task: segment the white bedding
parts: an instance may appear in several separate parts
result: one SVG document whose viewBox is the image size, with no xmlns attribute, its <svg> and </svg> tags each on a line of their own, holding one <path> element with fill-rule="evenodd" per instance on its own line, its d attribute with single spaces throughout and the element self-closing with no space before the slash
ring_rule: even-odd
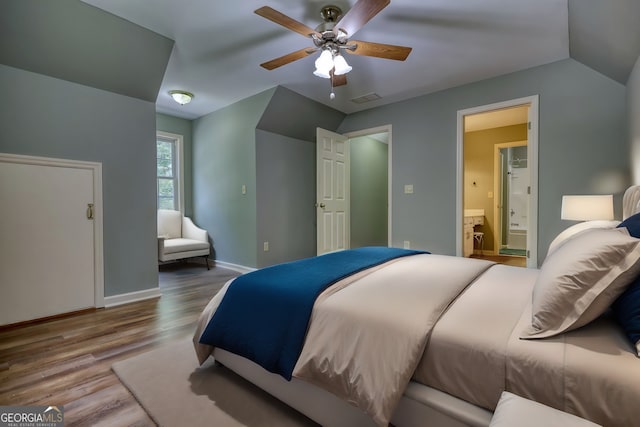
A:
<svg viewBox="0 0 640 427">
<path fill-rule="evenodd" d="M 558 336 L 535 341 L 519 339 L 519 333 L 531 323 L 531 292 L 539 270 L 496 265 L 489 270 L 461 295 L 434 328 L 429 344 L 415 373 L 414 380 L 490 410 L 494 410 L 503 389 L 510 392 L 609 427 L 623 427 L 640 426 L 640 362 L 618 325 L 607 314 L 586 326 Z"/>
<path fill-rule="evenodd" d="M 403 258 L 351 284 L 342 290 L 316 302 L 304 347 L 294 371 L 294 376 L 316 385 L 353 404 L 372 417 L 379 426 L 387 425 L 420 359 L 432 328 L 449 305 L 474 279 L 491 266 L 490 262 L 463 258 L 424 254 Z"/>
<path fill-rule="evenodd" d="M 640 426 L 640 362 L 618 327 L 606 316 L 580 329 L 554 337 L 533 341 L 519 339 L 520 331 L 531 322 L 531 291 L 539 271 L 496 265 L 472 259 L 434 255 L 417 255 L 396 261 L 350 278 L 325 294 L 316 303 L 303 352 L 293 375 L 326 389 L 357 406 L 382 426 L 387 422 L 410 377 L 418 382 L 493 411 L 503 389 L 607 426 Z M 199 336 L 224 294 L 225 287 L 210 303 L 202 314 L 194 339 L 201 362 L 210 355 L 212 348 L 196 344 Z"/>
<path fill-rule="evenodd" d="M 525 307 L 531 303 L 531 291 L 537 276 L 537 270 L 500 265 L 495 265 L 483 275 L 457 299 L 434 328 L 427 349 L 414 375 L 414 380 L 443 391 L 490 410 L 494 409 L 505 386 L 507 343 Z"/>
</svg>

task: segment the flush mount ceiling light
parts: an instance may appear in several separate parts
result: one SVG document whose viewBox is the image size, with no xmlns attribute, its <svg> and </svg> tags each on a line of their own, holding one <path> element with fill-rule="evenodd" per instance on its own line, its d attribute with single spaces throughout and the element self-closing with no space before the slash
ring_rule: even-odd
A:
<svg viewBox="0 0 640 427">
<path fill-rule="evenodd" d="M 173 91 L 169 91 L 169 93 L 174 100 L 175 101 L 181 105 L 184 105 L 189 103 L 194 98 L 193 94 L 185 91 L 177 90 L 171 90 Z"/>
</svg>

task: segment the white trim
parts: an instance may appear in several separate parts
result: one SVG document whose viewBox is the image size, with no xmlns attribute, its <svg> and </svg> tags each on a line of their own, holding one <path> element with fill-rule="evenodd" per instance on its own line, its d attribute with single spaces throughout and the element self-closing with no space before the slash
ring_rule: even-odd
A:
<svg viewBox="0 0 640 427">
<path fill-rule="evenodd" d="M 531 193 L 529 211 L 529 229 L 527 235 L 527 250 L 531 252 L 527 260 L 527 268 L 537 268 L 538 202 L 538 139 L 539 95 L 530 96 L 461 110 L 457 111 L 457 148 L 456 157 L 457 169 L 456 192 L 456 254 L 462 257 L 463 250 L 462 246 L 463 228 L 463 168 L 464 116 L 489 111 L 529 104 L 529 120 L 532 128 L 528 131 L 528 161 L 531 165 L 530 174 Z"/>
<path fill-rule="evenodd" d="M 387 202 L 388 206 L 388 246 L 392 246 L 392 209 L 393 205 L 392 200 L 392 179 L 393 175 L 392 170 L 392 124 L 382 126 L 345 133 L 344 135 L 350 139 L 363 136 L 386 132 L 388 133 L 388 198 Z"/>
<path fill-rule="evenodd" d="M 214 260 L 215 266 L 217 266 L 238 272 L 243 274 L 257 270 L 255 269 L 257 268 L 248 267 L 231 263 L 217 260 Z"/>
<path fill-rule="evenodd" d="M 178 210 L 184 215 L 185 210 L 184 195 L 184 139 L 183 135 L 160 131 L 156 131 L 156 137 L 174 140 L 176 147 L 176 163 L 178 167 L 178 177 L 179 183 L 178 194 Z M 156 181 L 157 179 L 157 173 L 156 175 Z M 157 201 L 157 194 L 156 199 Z"/>
<path fill-rule="evenodd" d="M 103 205 L 102 182 L 102 164 L 98 162 L 94 162 L 63 159 L 34 156 L 0 153 L 0 161 L 13 163 L 55 167 L 83 169 L 91 170 L 93 175 L 94 217 L 94 307 L 104 307 L 104 269 L 103 246 Z"/>
<path fill-rule="evenodd" d="M 110 296 L 104 298 L 106 308 L 114 307 L 120 305 L 144 300 L 149 299 L 161 297 L 161 292 L 159 287 L 144 290 Z"/>
</svg>

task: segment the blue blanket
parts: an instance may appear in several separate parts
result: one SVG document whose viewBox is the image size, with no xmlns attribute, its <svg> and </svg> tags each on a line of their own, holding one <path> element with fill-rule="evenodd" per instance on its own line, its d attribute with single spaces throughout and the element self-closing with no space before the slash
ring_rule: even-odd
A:
<svg viewBox="0 0 640 427">
<path fill-rule="evenodd" d="M 289 380 L 302 349 L 311 313 L 315 300 L 327 287 L 348 276 L 396 258 L 427 252 L 381 247 L 366 247 L 333 253 L 265 268 L 240 276 L 233 281 L 200 338 L 201 343 L 224 349 L 252 360 L 271 372 L 277 373 Z"/>
</svg>

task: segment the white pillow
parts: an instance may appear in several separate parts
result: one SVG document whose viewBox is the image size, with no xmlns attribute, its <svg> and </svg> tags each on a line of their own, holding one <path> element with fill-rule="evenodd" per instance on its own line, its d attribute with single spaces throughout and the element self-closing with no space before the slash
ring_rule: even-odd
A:
<svg viewBox="0 0 640 427">
<path fill-rule="evenodd" d="M 578 234 L 567 240 L 555 250 L 545 261 L 533 289 L 532 308 L 532 324 L 522 332 L 521 338 L 541 338 L 550 337 L 583 326 L 602 314 L 640 272 L 640 239 L 630 236 L 626 228 L 603 229 L 595 228 Z"/>
<path fill-rule="evenodd" d="M 555 239 L 551 243 L 548 248 L 547 257 L 556 249 L 568 239 L 580 232 L 594 228 L 616 228 L 620 223 L 620 221 L 614 220 L 595 220 L 593 221 L 587 221 L 576 224 L 569 227 L 557 235 Z"/>
</svg>

